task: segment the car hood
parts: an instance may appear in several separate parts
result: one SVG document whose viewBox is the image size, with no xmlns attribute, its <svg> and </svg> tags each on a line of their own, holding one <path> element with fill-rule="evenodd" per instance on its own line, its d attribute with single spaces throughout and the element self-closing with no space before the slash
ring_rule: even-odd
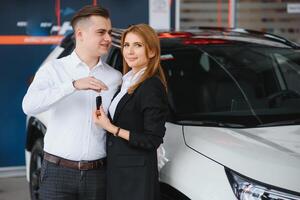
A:
<svg viewBox="0 0 300 200">
<path fill-rule="evenodd" d="M 183 130 L 186 143 L 189 147 L 220 164 L 241 174 L 261 182 L 300 193 L 300 126 L 289 126 L 271 127 L 244 129 L 235 129 L 221 128 L 185 126 Z"/>
</svg>

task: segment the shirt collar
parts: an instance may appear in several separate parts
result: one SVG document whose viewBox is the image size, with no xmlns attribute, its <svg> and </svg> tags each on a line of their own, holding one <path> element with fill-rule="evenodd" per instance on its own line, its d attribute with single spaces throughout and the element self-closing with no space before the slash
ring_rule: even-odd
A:
<svg viewBox="0 0 300 200">
<path fill-rule="evenodd" d="M 131 70 L 122 77 L 123 81 L 123 83 L 125 82 L 129 82 L 131 86 L 132 85 L 135 84 L 143 74 L 147 68 L 148 67 L 144 67 L 134 74 L 132 70 Z"/>
<path fill-rule="evenodd" d="M 79 57 L 75 51 L 75 49 L 71 54 L 70 56 L 71 60 L 72 63 L 74 67 L 79 67 L 81 65 L 86 66 L 88 65 L 84 63 Z M 98 63 L 92 68 L 94 69 L 103 65 L 103 63 L 100 56 Z"/>
</svg>

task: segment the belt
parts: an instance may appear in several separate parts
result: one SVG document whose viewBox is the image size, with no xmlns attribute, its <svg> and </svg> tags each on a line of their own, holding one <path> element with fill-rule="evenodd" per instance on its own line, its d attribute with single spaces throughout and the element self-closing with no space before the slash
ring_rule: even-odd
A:
<svg viewBox="0 0 300 200">
<path fill-rule="evenodd" d="M 50 162 L 63 167 L 75 169 L 80 170 L 85 170 L 98 169 L 106 165 L 106 158 L 104 158 L 92 161 L 73 161 L 69 160 L 56 156 L 50 154 L 46 152 L 44 152 L 44 159 Z"/>
</svg>

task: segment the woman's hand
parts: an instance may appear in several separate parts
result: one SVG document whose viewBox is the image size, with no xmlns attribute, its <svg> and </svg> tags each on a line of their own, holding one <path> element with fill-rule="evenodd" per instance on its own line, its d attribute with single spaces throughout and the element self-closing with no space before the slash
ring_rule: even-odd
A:
<svg viewBox="0 0 300 200">
<path fill-rule="evenodd" d="M 129 136 L 130 134 L 128 130 L 118 128 L 118 127 L 112 124 L 107 116 L 104 111 L 102 106 L 100 106 L 100 109 L 95 111 L 93 114 L 93 121 L 99 126 L 100 126 L 115 136 L 121 137 L 122 138 L 126 140 L 129 140 Z M 118 136 L 117 134 L 118 132 Z"/>
<path fill-rule="evenodd" d="M 113 133 L 114 129 L 115 130 L 114 126 L 115 127 L 110 121 L 106 114 L 105 114 L 104 110 L 102 106 L 100 106 L 100 109 L 95 111 L 93 114 L 93 119 L 94 123 L 95 123 L 99 126 L 100 126 L 106 130 Z"/>
</svg>

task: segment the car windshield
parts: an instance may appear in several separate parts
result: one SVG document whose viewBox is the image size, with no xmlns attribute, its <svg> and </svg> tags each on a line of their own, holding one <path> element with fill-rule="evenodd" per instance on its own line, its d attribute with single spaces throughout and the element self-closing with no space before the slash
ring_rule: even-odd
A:
<svg viewBox="0 0 300 200">
<path fill-rule="evenodd" d="M 253 45 L 242 43 L 225 43 L 214 45 L 188 45 L 164 49 L 162 51 L 161 59 L 168 83 L 168 93 L 171 111 L 174 120 L 178 122 L 184 122 L 192 124 L 210 124 L 214 126 L 249 127 L 294 124 L 300 120 L 300 51 L 290 48 L 282 48 L 258 45 Z"/>
</svg>

